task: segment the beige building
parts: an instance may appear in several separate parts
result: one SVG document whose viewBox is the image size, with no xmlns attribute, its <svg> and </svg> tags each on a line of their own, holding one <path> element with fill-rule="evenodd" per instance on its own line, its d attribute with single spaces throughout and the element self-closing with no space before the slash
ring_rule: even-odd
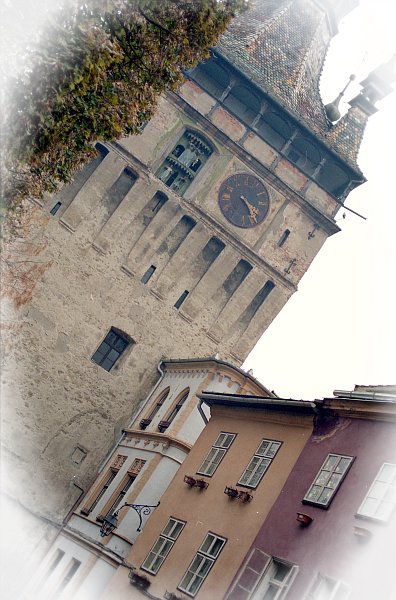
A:
<svg viewBox="0 0 396 600">
<path fill-rule="evenodd" d="M 153 598 L 171 597 L 186 600 L 193 597 L 205 600 L 219 600 L 224 597 L 229 586 L 257 533 L 281 491 L 287 478 L 311 434 L 315 409 L 314 404 L 309 402 L 213 393 L 203 393 L 201 397 L 210 408 L 211 418 L 161 499 L 161 503 L 149 519 L 142 535 L 136 541 L 127 557 L 128 564 L 120 567 L 103 592 L 102 597 L 117 600 L 142 597 L 142 587 Z"/>
</svg>

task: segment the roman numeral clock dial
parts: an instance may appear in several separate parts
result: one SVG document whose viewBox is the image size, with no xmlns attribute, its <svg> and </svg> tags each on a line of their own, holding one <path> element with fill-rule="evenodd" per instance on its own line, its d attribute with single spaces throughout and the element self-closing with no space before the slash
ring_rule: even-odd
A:
<svg viewBox="0 0 396 600">
<path fill-rule="evenodd" d="M 256 177 L 246 173 L 239 173 L 229 177 L 221 184 L 218 197 L 220 209 L 222 213 L 229 222 L 238 227 L 245 228 L 255 227 L 265 219 L 269 210 L 269 196 L 266 188 L 262 182 Z"/>
</svg>

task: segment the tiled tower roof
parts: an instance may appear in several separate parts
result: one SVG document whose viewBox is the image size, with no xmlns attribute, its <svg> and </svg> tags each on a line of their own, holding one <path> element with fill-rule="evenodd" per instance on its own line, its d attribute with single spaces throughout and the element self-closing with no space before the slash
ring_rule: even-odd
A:
<svg viewBox="0 0 396 600">
<path fill-rule="evenodd" d="M 255 0 L 253 7 L 241 16 L 235 19 L 216 47 L 221 55 L 238 68 L 267 94 L 280 104 L 353 167 L 359 170 L 356 164 L 357 153 L 364 131 L 356 132 L 356 121 L 350 135 L 344 130 L 342 135 L 332 135 L 332 126 L 327 118 L 319 89 L 320 78 L 328 46 L 336 27 L 336 20 L 348 12 L 357 4 L 357 0 L 324 0 L 316 2 L 308 0 Z"/>
</svg>

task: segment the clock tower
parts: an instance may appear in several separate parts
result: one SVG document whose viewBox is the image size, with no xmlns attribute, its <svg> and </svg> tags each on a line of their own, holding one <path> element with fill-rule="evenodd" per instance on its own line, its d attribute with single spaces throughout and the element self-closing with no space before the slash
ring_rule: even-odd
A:
<svg viewBox="0 0 396 600">
<path fill-rule="evenodd" d="M 257 0 L 253 8 L 235 20 L 207 61 L 186 74 L 186 81 L 177 93 L 170 92 L 161 99 L 157 113 L 140 134 L 111 144 L 97 143 L 97 155 L 58 196 L 39 203 L 32 217 L 31 237 L 21 250 L 28 266 L 19 288 L 14 290 L 13 337 L 9 344 L 8 381 L 12 381 L 12 393 L 4 394 L 3 411 L 6 422 L 3 459 L 10 464 L 7 493 L 22 505 L 35 503 L 35 513 L 45 517 L 48 529 L 61 520 L 93 479 L 100 461 L 151 387 L 154 368 L 163 357 L 181 359 L 220 354 L 222 358 L 239 366 L 297 288 L 297 284 L 328 237 L 340 230 L 334 219 L 351 190 L 365 181 L 356 161 L 367 118 L 375 109 L 372 103 L 387 93 L 387 68 L 364 81 L 362 93 L 351 104 L 350 111 L 335 123 L 329 121 L 319 93 L 319 81 L 328 44 L 336 31 L 337 21 L 357 3 L 352 1 Z M 377 96 L 365 93 L 374 86 Z"/>
</svg>

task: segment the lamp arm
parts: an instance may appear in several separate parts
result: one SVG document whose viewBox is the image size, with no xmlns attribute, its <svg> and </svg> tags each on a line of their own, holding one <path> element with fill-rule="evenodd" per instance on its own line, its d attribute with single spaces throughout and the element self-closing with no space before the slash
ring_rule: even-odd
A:
<svg viewBox="0 0 396 600">
<path fill-rule="evenodd" d="M 142 524 L 142 515 L 149 515 L 153 509 L 157 508 L 160 504 L 160 500 L 156 505 L 133 504 L 125 502 L 115 513 L 114 511 L 114 516 L 117 517 L 119 513 L 122 508 L 127 507 L 131 508 L 138 514 L 139 518 L 139 523 L 138 527 L 136 531 L 140 532 Z"/>
</svg>

